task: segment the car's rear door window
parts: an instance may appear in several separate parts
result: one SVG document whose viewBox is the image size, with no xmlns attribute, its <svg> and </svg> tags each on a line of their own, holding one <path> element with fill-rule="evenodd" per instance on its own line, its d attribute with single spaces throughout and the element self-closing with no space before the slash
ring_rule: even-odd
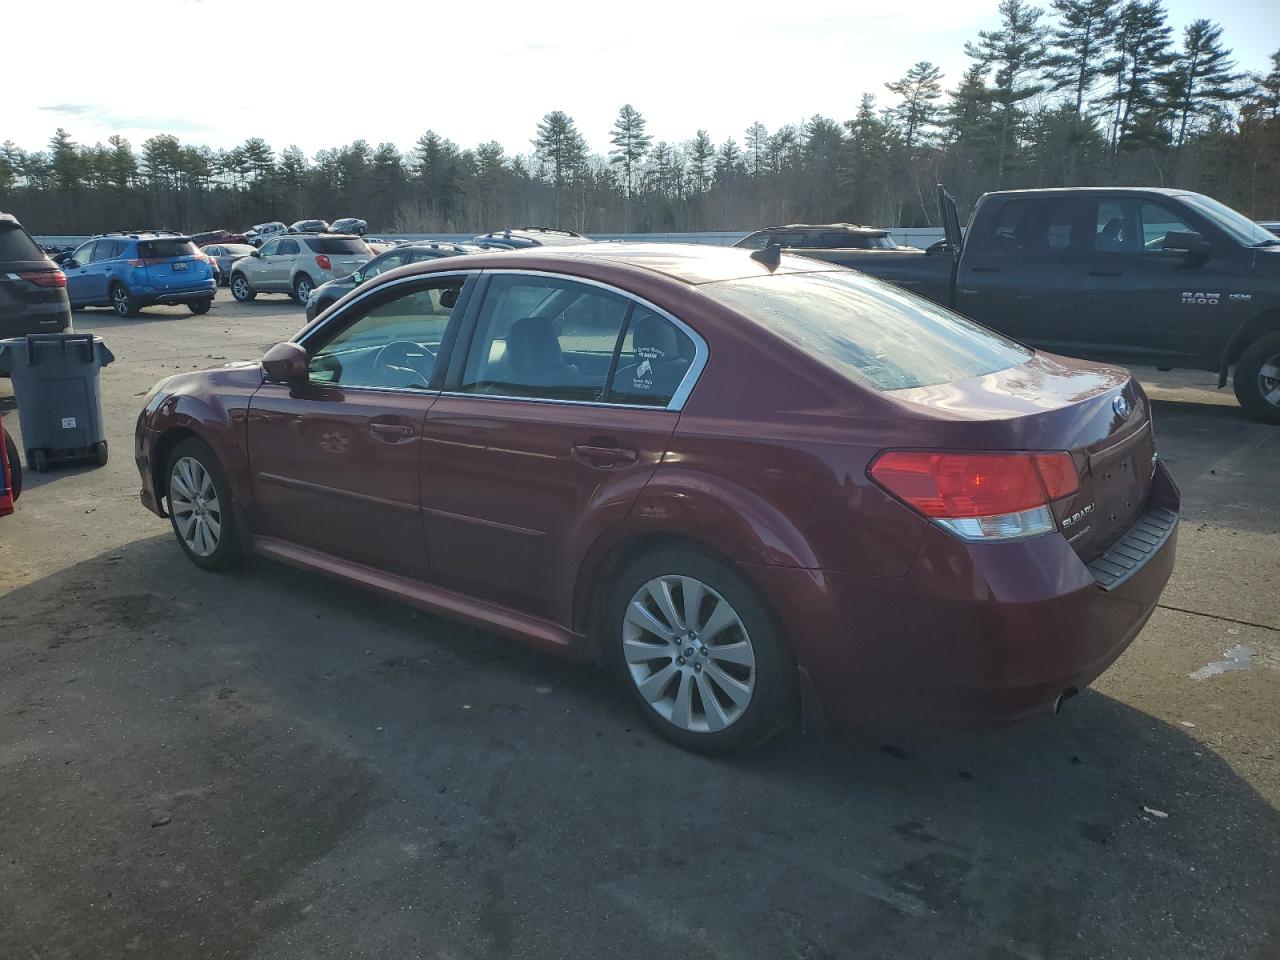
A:
<svg viewBox="0 0 1280 960">
<path fill-rule="evenodd" d="M 606 289 L 559 278 L 522 275 L 495 275 L 489 283 L 468 351 L 459 392 L 540 399 L 593 402 L 603 400 L 632 301 Z"/>
<path fill-rule="evenodd" d="M 647 306 L 637 304 L 631 312 L 618 354 L 618 358 L 607 396 L 608 402 L 631 405 L 665 407 L 670 403 L 694 363 L 696 350 L 693 340 L 668 319 Z"/>
<path fill-rule="evenodd" d="M 950 382 L 987 374 L 1023 363 L 1032 351 L 944 308 L 883 282 L 848 271 L 834 271 L 775 275 L 709 283 L 699 287 L 708 295 L 748 316 L 808 354 L 839 371 L 884 391 Z"/>
</svg>

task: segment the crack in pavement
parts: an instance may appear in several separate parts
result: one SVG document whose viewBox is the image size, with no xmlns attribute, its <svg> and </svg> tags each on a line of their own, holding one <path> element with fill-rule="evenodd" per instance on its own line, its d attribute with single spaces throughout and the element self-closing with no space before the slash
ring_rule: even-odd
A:
<svg viewBox="0 0 1280 960">
<path fill-rule="evenodd" d="M 1275 633 L 1280 633 L 1280 627 L 1218 614 L 1214 614 L 1186 608 L 1159 603 L 1158 608 L 1222 621 L 1265 630 Z"/>
</svg>

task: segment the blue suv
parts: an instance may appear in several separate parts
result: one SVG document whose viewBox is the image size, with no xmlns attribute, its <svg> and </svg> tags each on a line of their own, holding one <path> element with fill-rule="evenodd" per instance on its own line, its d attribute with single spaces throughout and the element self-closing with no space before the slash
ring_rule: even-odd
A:
<svg viewBox="0 0 1280 960">
<path fill-rule="evenodd" d="M 122 317 L 135 317 L 142 307 L 155 304 L 186 304 L 194 314 L 207 314 L 215 294 L 216 283 L 209 258 L 198 250 L 190 237 L 169 231 L 109 232 L 85 242 L 60 264 L 67 277 L 67 292 L 73 309 L 89 306 L 110 306 Z"/>
</svg>

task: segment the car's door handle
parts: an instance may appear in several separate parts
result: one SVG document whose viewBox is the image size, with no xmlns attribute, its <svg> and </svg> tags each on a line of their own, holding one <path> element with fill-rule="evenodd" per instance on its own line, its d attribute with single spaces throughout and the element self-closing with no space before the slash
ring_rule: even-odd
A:
<svg viewBox="0 0 1280 960">
<path fill-rule="evenodd" d="M 412 438 L 415 434 L 415 430 L 411 425 L 396 423 L 375 421 L 370 423 L 368 428 L 371 434 L 379 439 L 387 442 L 396 443 Z"/>
<path fill-rule="evenodd" d="M 576 443 L 572 445 L 571 452 L 574 458 L 590 466 L 600 468 L 610 468 L 625 464 L 635 463 L 639 457 L 637 451 L 621 447 L 614 441 L 610 442 L 610 438 L 592 438 L 592 442 L 582 444 Z"/>
<path fill-rule="evenodd" d="M 1000 272 L 1000 266 L 974 266 L 970 268 L 973 273 L 995 273 Z"/>
<path fill-rule="evenodd" d="M 1088 275 L 1093 276 L 1122 276 L 1122 271 L 1118 269 L 1107 269 L 1099 268 L 1097 269 L 1091 269 L 1088 271 Z"/>
</svg>

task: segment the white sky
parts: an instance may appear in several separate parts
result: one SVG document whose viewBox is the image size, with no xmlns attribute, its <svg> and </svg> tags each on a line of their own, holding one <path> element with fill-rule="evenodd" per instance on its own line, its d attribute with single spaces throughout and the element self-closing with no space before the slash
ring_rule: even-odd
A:
<svg viewBox="0 0 1280 960">
<path fill-rule="evenodd" d="M 573 116 L 593 151 L 603 153 L 618 107 L 628 101 L 643 113 L 656 140 L 684 141 L 704 126 L 718 144 L 758 119 L 771 129 L 819 113 L 841 121 L 852 116 L 863 91 L 887 98 L 883 85 L 923 58 L 942 66 L 949 89 L 966 66 L 963 43 L 996 24 L 996 0 L 920 0 L 900 2 L 748 0 L 620 3 L 603 0 L 383 0 L 377 3 L 282 0 L 59 0 L 54 11 L 35 3 L 4 3 L 6 74 L 36 81 L 15 85 L 16 96 L 0 95 L 0 140 L 11 139 L 27 150 L 41 148 L 58 125 L 86 144 L 120 132 L 138 146 L 153 133 L 170 132 L 186 142 L 226 148 L 260 135 L 278 150 L 292 142 L 309 154 L 359 138 L 408 148 L 428 127 L 466 147 L 495 138 L 511 152 L 526 153 L 538 119 L 553 108 Z M 1280 42 L 1280 0 L 1165 0 L 1176 30 L 1199 15 L 1218 19 L 1241 69 L 1263 70 Z"/>
</svg>

